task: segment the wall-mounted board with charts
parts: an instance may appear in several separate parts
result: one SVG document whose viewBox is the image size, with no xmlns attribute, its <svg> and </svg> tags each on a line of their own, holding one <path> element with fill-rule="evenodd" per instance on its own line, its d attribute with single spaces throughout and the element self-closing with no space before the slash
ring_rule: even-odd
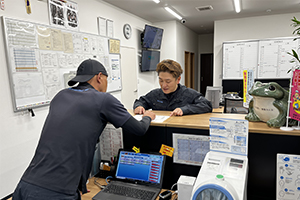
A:
<svg viewBox="0 0 300 200">
<path fill-rule="evenodd" d="M 294 40 L 294 38 L 280 38 L 276 39 L 272 39 L 260 40 L 259 44 L 259 48 L 258 65 L 257 77 L 262 79 L 279 78 L 291 78 L 291 74 L 286 72 L 290 69 L 296 64 L 289 62 L 293 59 L 292 56 L 288 55 L 288 52 L 292 52 L 292 49 L 297 51 L 299 47 L 299 40 Z"/>
<path fill-rule="evenodd" d="M 243 71 L 246 70 L 253 70 L 254 74 L 256 74 L 257 65 L 258 53 L 257 55 L 258 49 L 258 40 L 255 40 L 251 41 L 246 41 L 228 42 L 224 42 L 223 45 L 223 79 L 242 79 L 243 77 Z"/>
<path fill-rule="evenodd" d="M 58 91 L 67 87 L 68 80 L 75 76 L 77 68 L 82 61 L 89 58 L 100 61 L 104 66 L 108 73 L 108 92 L 118 91 L 122 89 L 121 82 L 121 76 L 120 55 L 116 54 L 110 55 L 108 44 L 109 38 L 97 35 L 64 29 L 60 29 L 46 25 L 4 17 L 2 17 L 3 22 L 4 36 L 6 44 L 6 51 L 11 90 L 14 107 L 14 111 L 19 111 L 42 106 L 49 104 L 51 100 Z"/>
<path fill-rule="evenodd" d="M 290 62 L 294 58 L 287 53 L 292 51 L 292 49 L 297 51 L 299 48 L 299 40 L 294 40 L 294 37 L 286 37 L 284 38 L 279 38 L 256 40 L 225 42 L 223 44 L 223 80 L 230 79 L 243 79 L 242 72 L 243 74 L 243 70 L 253 70 L 255 79 L 283 79 L 290 78 L 291 74 L 287 73 L 295 64 Z"/>
</svg>

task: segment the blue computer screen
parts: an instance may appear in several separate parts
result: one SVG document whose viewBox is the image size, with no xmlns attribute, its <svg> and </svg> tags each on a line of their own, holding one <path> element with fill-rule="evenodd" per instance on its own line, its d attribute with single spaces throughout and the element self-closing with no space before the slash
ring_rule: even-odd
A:
<svg viewBox="0 0 300 200">
<path fill-rule="evenodd" d="M 159 155 L 140 153 L 131 152 L 125 151 L 121 151 L 119 155 L 119 159 L 117 167 L 116 176 L 116 178 L 125 179 L 137 180 L 152 183 L 160 183 L 161 181 L 161 177 L 163 165 L 164 157 L 163 155 Z"/>
</svg>

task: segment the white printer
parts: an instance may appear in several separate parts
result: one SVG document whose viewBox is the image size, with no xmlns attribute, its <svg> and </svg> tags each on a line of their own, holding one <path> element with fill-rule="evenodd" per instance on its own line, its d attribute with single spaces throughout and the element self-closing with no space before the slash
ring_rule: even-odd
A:
<svg viewBox="0 0 300 200">
<path fill-rule="evenodd" d="M 210 152 L 207 153 L 199 173 L 197 177 L 192 191 L 191 200 L 246 200 L 247 197 L 246 192 L 247 185 L 248 163 L 247 153 L 248 151 L 248 121 L 246 120 L 227 119 L 219 118 L 210 118 Z"/>
</svg>

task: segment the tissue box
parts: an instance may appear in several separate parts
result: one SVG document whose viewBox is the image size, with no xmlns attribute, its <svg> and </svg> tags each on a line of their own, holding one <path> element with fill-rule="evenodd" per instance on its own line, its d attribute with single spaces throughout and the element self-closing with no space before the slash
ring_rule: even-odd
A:
<svg viewBox="0 0 300 200">
<path fill-rule="evenodd" d="M 194 184 L 196 177 L 187 176 L 181 175 L 179 179 L 178 180 L 177 184 L 178 192 L 178 200 L 189 200 L 191 197 Z"/>
</svg>

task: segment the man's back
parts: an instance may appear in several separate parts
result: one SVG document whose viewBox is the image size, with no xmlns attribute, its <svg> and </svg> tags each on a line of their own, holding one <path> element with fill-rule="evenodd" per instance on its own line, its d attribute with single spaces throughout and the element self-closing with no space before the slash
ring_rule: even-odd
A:
<svg viewBox="0 0 300 200">
<path fill-rule="evenodd" d="M 74 185 L 80 183 L 79 188 L 84 190 L 85 186 L 91 167 L 94 149 L 98 138 L 106 125 L 108 120 L 116 126 L 121 126 L 122 121 L 130 116 L 118 101 L 109 94 L 96 91 L 93 87 L 88 84 L 84 84 L 78 87 L 63 90 L 57 94 L 51 103 L 49 111 L 34 158 L 28 169 L 23 176 L 23 180 L 33 184 L 43 186 L 55 191 L 65 193 L 75 194 Z M 112 113 L 119 113 L 117 117 Z"/>
</svg>

